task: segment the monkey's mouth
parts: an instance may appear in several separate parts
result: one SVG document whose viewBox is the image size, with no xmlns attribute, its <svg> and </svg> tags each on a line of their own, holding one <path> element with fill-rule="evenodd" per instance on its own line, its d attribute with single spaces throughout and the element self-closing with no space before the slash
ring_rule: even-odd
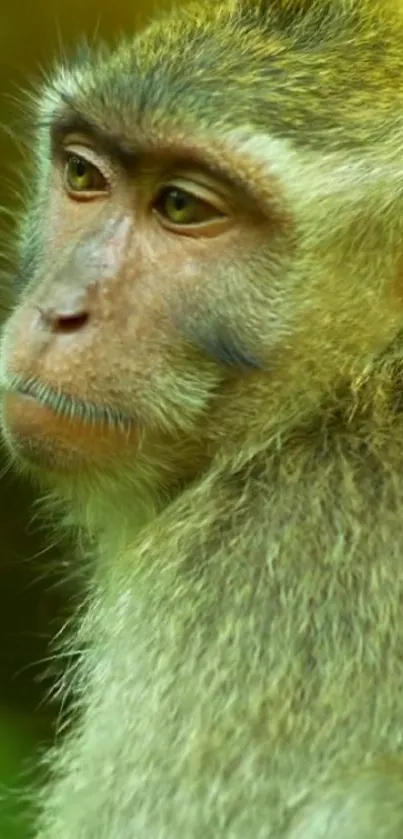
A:
<svg viewBox="0 0 403 839">
<path fill-rule="evenodd" d="M 49 409 L 56 415 L 67 420 L 93 426 L 102 426 L 123 431 L 129 431 L 132 427 L 134 422 L 133 418 L 111 406 L 98 404 L 67 394 L 60 389 L 56 389 L 35 378 L 25 380 L 18 375 L 8 376 L 1 386 L 5 394 L 31 398 L 35 400 L 42 406 Z"/>
<path fill-rule="evenodd" d="M 88 463 L 101 465 L 105 461 L 112 461 L 119 455 L 132 448 L 136 438 L 138 445 L 138 426 L 132 418 L 107 405 L 99 405 L 73 397 L 33 379 L 25 381 L 16 376 L 7 379 L 2 385 L 3 391 L 2 420 L 4 437 L 13 453 L 20 457 L 46 469 L 71 470 Z"/>
</svg>

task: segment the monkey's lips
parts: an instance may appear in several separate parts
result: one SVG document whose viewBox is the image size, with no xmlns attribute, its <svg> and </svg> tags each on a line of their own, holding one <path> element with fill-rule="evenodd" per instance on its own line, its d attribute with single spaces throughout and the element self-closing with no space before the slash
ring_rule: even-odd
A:
<svg viewBox="0 0 403 839">
<path fill-rule="evenodd" d="M 72 472 L 84 466 L 101 466 L 112 465 L 122 454 L 122 450 L 133 449 L 133 433 L 129 427 L 124 428 L 123 424 L 100 418 L 89 421 L 80 416 L 75 416 L 73 412 L 63 412 L 32 394 L 18 390 L 5 393 L 3 397 L 3 429 L 6 440 L 16 455 L 38 467 L 53 471 Z"/>
</svg>

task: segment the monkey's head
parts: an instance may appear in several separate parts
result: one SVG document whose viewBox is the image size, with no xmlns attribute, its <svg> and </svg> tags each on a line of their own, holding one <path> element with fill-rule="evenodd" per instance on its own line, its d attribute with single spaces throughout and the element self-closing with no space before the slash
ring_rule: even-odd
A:
<svg viewBox="0 0 403 839">
<path fill-rule="evenodd" d="M 145 470 L 160 482 L 194 473 L 219 445 L 229 445 L 256 427 L 269 436 L 279 417 L 296 418 L 342 380 L 360 376 L 374 357 L 394 340 L 402 326 L 402 169 L 394 124 L 402 96 L 392 82 L 395 55 L 374 49 L 370 32 L 362 42 L 348 42 L 346 26 L 359 27 L 356 11 L 338 25 L 337 4 L 302 3 L 299 17 L 287 2 L 258 3 L 243 1 L 199 6 L 165 19 L 116 49 L 82 52 L 71 68 L 62 66 L 37 97 L 33 196 L 21 224 L 16 306 L 5 327 L 2 344 L 3 428 L 7 443 L 18 458 L 54 475 Z"/>
</svg>

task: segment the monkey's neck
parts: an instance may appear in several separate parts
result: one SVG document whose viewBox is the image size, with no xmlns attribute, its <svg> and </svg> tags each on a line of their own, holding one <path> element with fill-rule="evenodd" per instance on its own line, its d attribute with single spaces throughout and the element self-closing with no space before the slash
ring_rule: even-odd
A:
<svg viewBox="0 0 403 839">
<path fill-rule="evenodd" d="M 242 813 L 253 813 L 268 796 L 276 796 L 276 778 L 281 778 L 284 799 L 312 780 L 310 759 L 305 760 L 307 736 L 313 736 L 330 772 L 335 755 L 333 729 L 328 724 L 329 696 L 334 707 L 346 708 L 344 760 L 363 761 L 375 727 L 371 718 L 362 714 L 370 684 L 380 681 L 383 652 L 390 648 L 390 626 L 398 649 L 402 642 L 394 616 L 403 595 L 403 585 L 397 573 L 403 549 L 403 472 L 401 465 L 403 426 L 400 419 L 384 438 L 381 427 L 372 446 L 364 422 L 364 411 L 357 442 L 352 442 L 351 425 L 340 420 L 331 430 L 325 422 L 302 430 L 237 471 L 235 462 L 212 464 L 210 471 L 183 492 L 106 561 L 95 565 L 92 598 L 75 642 L 82 655 L 76 678 L 87 722 L 73 758 L 79 766 L 91 754 L 90 766 L 103 766 L 106 760 L 120 772 L 131 773 L 131 790 L 139 809 L 139 824 L 154 825 L 156 799 L 163 817 L 181 833 L 181 814 L 187 819 L 190 795 L 200 824 L 212 789 L 220 789 L 219 815 L 235 813 L 240 825 L 234 836 L 250 835 L 242 828 Z M 254 787 L 252 804 L 247 783 L 247 766 L 273 763 L 272 779 L 268 787 L 266 771 Z M 376 637 L 379 656 L 361 640 L 364 626 L 367 637 Z M 105 801 L 109 784 L 121 783 L 115 774 L 105 776 Z M 391 728 L 402 717 L 391 707 Z M 299 753 L 303 772 L 293 778 Z M 126 719 L 126 727 L 116 726 L 115 719 Z M 225 762 L 220 758 L 222 743 L 225 747 Z M 329 680 L 329 659 L 334 666 Z M 236 784 L 227 779 L 239 774 Z"/>
</svg>

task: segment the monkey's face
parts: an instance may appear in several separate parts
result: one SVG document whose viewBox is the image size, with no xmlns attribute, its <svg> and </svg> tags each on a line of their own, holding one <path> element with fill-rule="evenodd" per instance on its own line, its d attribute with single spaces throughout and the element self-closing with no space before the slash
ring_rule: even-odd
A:
<svg viewBox="0 0 403 839">
<path fill-rule="evenodd" d="M 234 265 L 250 264 L 265 245 L 266 223 L 229 181 L 214 175 L 201 160 L 157 149 L 130 158 L 107 153 L 98 138 L 69 129 L 53 139 L 50 158 L 41 174 L 35 206 L 30 210 L 22 246 L 20 273 L 30 278 L 4 331 L 2 353 L 4 385 L 3 429 L 12 450 L 19 456 L 46 469 L 65 472 L 82 468 L 115 469 L 146 454 L 148 458 L 165 447 L 167 463 L 179 457 L 185 464 L 190 451 L 205 449 L 206 414 L 222 383 L 230 374 L 231 360 L 247 367 L 254 363 L 231 336 L 231 322 L 220 317 L 228 308 L 228 285 L 237 282 Z M 242 260 L 239 246 L 242 237 Z"/>
</svg>

